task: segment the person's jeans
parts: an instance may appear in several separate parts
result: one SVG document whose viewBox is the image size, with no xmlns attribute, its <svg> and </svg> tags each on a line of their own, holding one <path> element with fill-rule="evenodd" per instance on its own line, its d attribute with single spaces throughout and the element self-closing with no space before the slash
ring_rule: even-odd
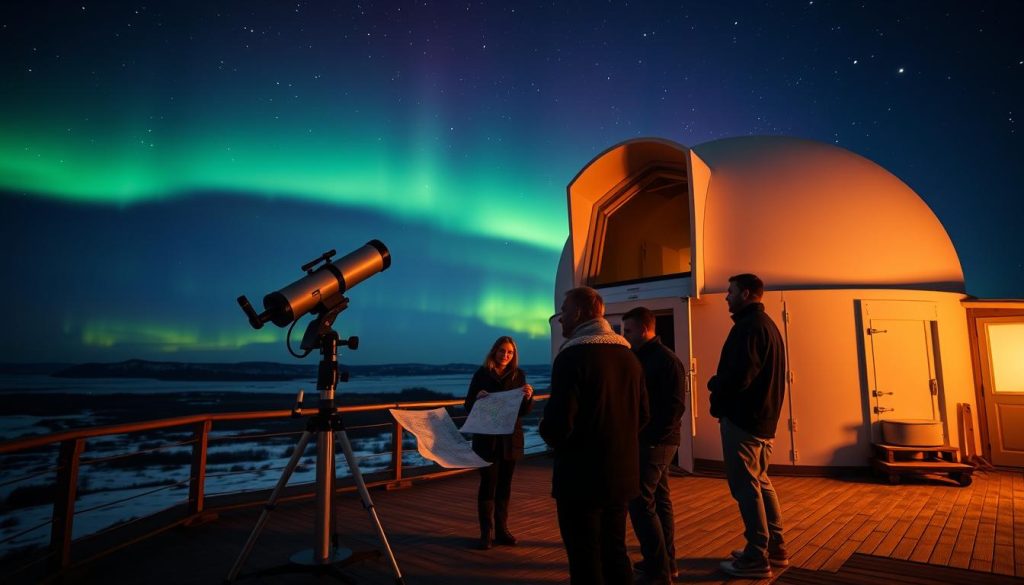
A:
<svg viewBox="0 0 1024 585">
<path fill-rule="evenodd" d="M 724 465 L 731 494 L 737 502 L 745 529 L 744 534 L 747 544 L 743 555 L 752 558 L 767 558 L 769 542 L 774 549 L 784 546 L 781 507 L 776 493 L 767 473 L 773 446 L 773 440 L 756 437 L 737 426 L 724 416 L 720 421 Z"/>
<path fill-rule="evenodd" d="M 556 499 L 556 508 L 560 532 L 565 546 L 568 559 L 571 585 L 631 585 L 633 581 L 625 541 L 626 504 L 612 504 L 600 506 L 579 503 L 567 498 Z"/>
<path fill-rule="evenodd" d="M 640 446 L 640 495 L 629 502 L 629 514 L 633 529 L 641 546 L 643 560 L 641 566 L 642 570 L 654 579 L 668 578 L 675 558 L 674 539 L 674 522 L 673 509 L 668 482 L 668 467 L 678 447 L 674 444 L 666 444 L 652 447 Z"/>
</svg>

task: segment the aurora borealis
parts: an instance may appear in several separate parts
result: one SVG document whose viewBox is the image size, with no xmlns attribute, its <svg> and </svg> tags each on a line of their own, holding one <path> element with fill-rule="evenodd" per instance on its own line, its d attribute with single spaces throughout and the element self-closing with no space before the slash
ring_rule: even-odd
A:
<svg viewBox="0 0 1024 585">
<path fill-rule="evenodd" d="M 301 276 L 300 265 L 333 247 L 342 255 L 376 237 L 392 250 L 394 266 L 351 291 L 352 306 L 338 321 L 338 331 L 364 341 L 350 361 L 364 363 L 478 361 L 497 335 L 515 335 L 526 363 L 546 362 L 554 270 L 566 235 L 565 186 L 588 160 L 614 143 L 637 136 L 660 136 L 691 146 L 728 135 L 785 134 L 835 143 L 880 163 L 918 191 L 946 227 L 961 257 L 969 292 L 980 297 L 1024 297 L 1024 249 L 1018 235 L 1024 211 L 1017 168 L 1024 152 L 1017 120 L 1024 100 L 1024 7 L 1018 2 L 917 2 L 607 3 L 278 2 L 72 3 L 13 1 L 0 6 L 0 214 L 6 317 L 0 341 L 4 361 L 113 361 L 130 358 L 212 361 L 287 360 L 281 329 L 251 330 L 233 299 L 243 293 L 254 301 Z"/>
</svg>

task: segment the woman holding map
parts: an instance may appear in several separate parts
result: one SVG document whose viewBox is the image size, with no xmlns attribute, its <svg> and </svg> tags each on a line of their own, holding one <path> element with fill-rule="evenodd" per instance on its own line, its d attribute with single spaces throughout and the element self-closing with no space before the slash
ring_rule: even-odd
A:
<svg viewBox="0 0 1024 585">
<path fill-rule="evenodd" d="M 473 451 L 493 465 L 480 468 L 480 484 L 478 492 L 478 511 L 480 526 L 480 549 L 489 550 L 493 544 L 516 545 L 516 539 L 508 530 L 508 512 L 512 478 L 516 462 L 523 455 L 524 441 L 521 419 L 532 407 L 533 388 L 526 381 L 525 373 L 518 367 L 518 350 L 512 337 L 504 336 L 497 339 L 488 353 L 483 364 L 475 373 L 469 386 L 465 402 L 465 408 L 468 414 L 477 401 L 486 398 L 489 394 L 503 392 L 521 392 L 523 397 L 513 433 L 504 435 L 474 434 L 472 440 Z M 492 527 L 495 533 L 492 541 Z"/>
</svg>

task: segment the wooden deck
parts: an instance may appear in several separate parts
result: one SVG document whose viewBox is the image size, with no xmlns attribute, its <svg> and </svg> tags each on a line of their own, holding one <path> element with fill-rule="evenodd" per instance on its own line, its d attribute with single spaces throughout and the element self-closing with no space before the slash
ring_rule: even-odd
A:
<svg viewBox="0 0 1024 585">
<path fill-rule="evenodd" d="M 775 573 L 777 583 L 963 583 L 1019 583 L 1024 575 L 1024 478 L 1020 472 L 998 471 L 977 474 L 970 487 L 921 479 L 894 486 L 867 478 L 774 477 L 782 501 L 793 568 Z M 515 475 L 511 526 L 521 545 L 484 551 L 474 550 L 476 523 L 474 504 L 477 476 L 471 473 L 425 482 L 408 489 L 371 493 L 408 585 L 538 584 L 567 582 L 567 564 L 556 523 L 553 499 L 549 497 L 550 461 L 542 457 L 523 461 Z M 223 512 L 218 520 L 193 527 L 178 527 L 123 549 L 69 573 L 62 582 L 207 584 L 222 582 L 259 515 L 257 508 Z M 678 563 L 686 583 L 723 583 L 728 580 L 717 569 L 718 562 L 742 543 L 741 522 L 723 478 L 704 476 L 672 477 L 671 482 L 675 507 Z M 286 583 L 337 582 L 329 577 L 298 574 L 262 576 L 251 573 L 287 563 L 290 554 L 311 547 L 314 505 L 308 501 L 283 504 L 273 513 L 242 574 L 241 583 Z M 356 550 L 378 549 L 374 530 L 355 494 L 340 497 L 338 521 L 344 544 Z M 373 558 L 348 566 L 344 573 L 359 583 L 388 584 L 395 582 L 384 558 Z M 640 558 L 632 530 L 627 530 L 632 558 Z"/>
</svg>

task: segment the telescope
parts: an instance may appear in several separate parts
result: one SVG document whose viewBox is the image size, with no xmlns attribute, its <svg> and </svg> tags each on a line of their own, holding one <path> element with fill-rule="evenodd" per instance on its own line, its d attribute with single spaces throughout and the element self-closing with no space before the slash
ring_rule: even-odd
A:
<svg viewBox="0 0 1024 585">
<path fill-rule="evenodd" d="M 260 329 L 266 322 L 272 322 L 280 327 L 287 326 L 309 312 L 322 313 L 328 311 L 342 301 L 344 293 L 366 279 L 388 268 L 392 262 L 390 252 L 381 241 L 375 239 L 338 260 L 330 262 L 336 251 L 332 249 L 301 267 L 307 272 L 306 276 L 279 290 L 266 295 L 263 300 L 264 311 L 258 315 L 244 294 L 236 300 L 247 316 L 253 328 Z"/>
<path fill-rule="evenodd" d="M 301 346 L 307 352 L 301 355 L 293 351 L 289 341 L 287 347 L 294 357 L 303 358 L 319 346 L 322 357 L 318 369 L 317 386 L 320 396 L 317 414 L 311 417 L 261 515 L 226 579 L 226 583 L 233 583 L 250 554 L 277 501 L 314 435 L 317 439 L 315 541 L 313 547 L 291 556 L 291 563 L 300 570 L 332 574 L 347 582 L 351 582 L 336 566 L 352 557 L 353 551 L 338 545 L 338 534 L 333 521 L 332 502 L 335 492 L 335 440 L 341 447 L 364 507 L 369 514 L 390 561 L 397 585 L 405 584 L 402 575 L 361 473 L 335 400 L 337 383 L 348 381 L 348 372 L 338 372 L 338 346 L 346 346 L 351 350 L 358 348 L 358 338 L 353 336 L 344 341 L 332 327 L 336 318 L 348 307 L 349 300 L 344 293 L 366 279 L 388 268 L 392 262 L 390 252 L 382 242 L 375 239 L 336 261 L 331 262 L 336 252 L 332 249 L 301 267 L 308 275 L 279 290 L 266 295 L 263 301 L 264 311 L 258 314 L 243 294 L 237 300 L 253 328 L 260 329 L 268 321 L 280 326 L 294 325 L 304 314 L 312 312 L 315 316 L 308 325 Z M 300 390 L 292 415 L 301 415 L 303 394 Z M 269 569 L 267 574 L 276 573 L 281 569 Z"/>
</svg>

